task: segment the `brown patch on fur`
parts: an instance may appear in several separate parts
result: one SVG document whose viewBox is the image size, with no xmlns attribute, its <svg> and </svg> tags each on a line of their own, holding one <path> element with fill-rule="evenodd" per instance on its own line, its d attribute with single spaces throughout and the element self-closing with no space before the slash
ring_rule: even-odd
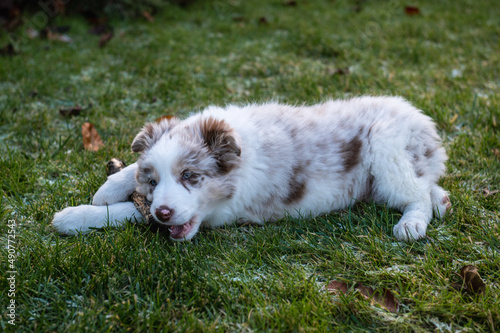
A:
<svg viewBox="0 0 500 333">
<path fill-rule="evenodd" d="M 434 153 L 436 149 L 434 148 L 427 148 L 424 154 L 425 157 L 428 158 Z"/>
<path fill-rule="evenodd" d="M 304 171 L 304 167 L 300 166 L 293 167 L 293 172 L 292 176 L 289 181 L 289 189 L 287 197 L 282 202 L 287 205 L 295 203 L 301 200 L 304 196 L 306 192 L 306 186 L 304 182 L 298 180 L 299 176 Z"/>
<path fill-rule="evenodd" d="M 361 159 L 361 155 L 362 141 L 358 137 L 354 137 L 351 141 L 342 143 L 340 153 L 342 154 L 344 171 L 349 172 L 360 163 Z"/>
<path fill-rule="evenodd" d="M 140 166 L 136 174 L 136 180 L 139 185 L 137 191 L 144 195 L 150 194 L 154 191 L 154 187 L 150 186 L 147 182 L 151 179 L 155 179 L 158 183 L 160 181 L 159 176 L 159 175 L 156 170 L 152 167 L 145 165 L 147 166 Z"/>
<path fill-rule="evenodd" d="M 424 176 L 424 172 L 421 168 L 421 156 L 417 154 L 413 151 L 408 148 L 410 147 L 407 147 L 407 151 L 408 149 L 413 155 L 412 162 L 415 173 L 418 178 Z M 428 149 L 426 152 L 427 153 Z"/>
<path fill-rule="evenodd" d="M 218 170 L 220 174 L 226 174 L 239 165 L 240 161 L 241 150 L 234 136 L 233 130 L 229 126 L 224 120 L 219 120 L 213 117 L 208 117 L 210 118 L 203 119 L 200 124 L 200 131 L 206 145 L 216 158 Z"/>
</svg>

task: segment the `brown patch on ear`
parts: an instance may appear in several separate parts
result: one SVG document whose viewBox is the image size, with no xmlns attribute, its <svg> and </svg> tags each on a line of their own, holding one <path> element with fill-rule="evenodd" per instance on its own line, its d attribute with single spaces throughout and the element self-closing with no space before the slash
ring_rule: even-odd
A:
<svg viewBox="0 0 500 333">
<path fill-rule="evenodd" d="M 349 172 L 360 163 L 361 158 L 361 154 L 362 142 L 358 137 L 354 137 L 351 141 L 342 143 L 340 152 L 342 155 L 343 161 L 343 165 L 345 172 Z"/>
<path fill-rule="evenodd" d="M 204 119 L 200 121 L 200 131 L 203 139 L 210 152 L 214 154 L 217 161 L 218 170 L 220 174 L 226 174 L 237 166 L 239 165 L 240 160 L 241 150 L 234 136 L 234 132 L 230 126 L 223 120 L 219 120 L 212 117 Z"/>
<path fill-rule="evenodd" d="M 136 153 L 145 151 L 153 146 L 161 137 L 165 133 L 169 131 L 176 125 L 179 123 L 179 120 L 174 117 L 168 116 L 162 119 L 158 119 L 157 122 L 152 123 L 148 123 L 144 126 L 142 130 L 134 139 L 131 146 L 132 151 Z"/>
</svg>

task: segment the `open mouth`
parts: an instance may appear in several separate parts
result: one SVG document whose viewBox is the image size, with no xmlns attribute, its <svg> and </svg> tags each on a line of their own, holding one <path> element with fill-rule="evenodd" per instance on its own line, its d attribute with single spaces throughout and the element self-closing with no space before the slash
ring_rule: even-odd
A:
<svg viewBox="0 0 500 333">
<path fill-rule="evenodd" d="M 192 219 L 185 223 L 181 225 L 175 225 L 169 226 L 170 236 L 172 238 L 177 240 L 181 240 L 187 238 L 190 233 L 195 225 L 196 225 L 195 221 L 195 217 L 192 218 Z"/>
</svg>

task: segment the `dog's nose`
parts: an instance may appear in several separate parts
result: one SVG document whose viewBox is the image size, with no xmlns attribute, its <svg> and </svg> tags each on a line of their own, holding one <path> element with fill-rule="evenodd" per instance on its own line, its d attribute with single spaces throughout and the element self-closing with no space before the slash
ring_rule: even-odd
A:
<svg viewBox="0 0 500 333">
<path fill-rule="evenodd" d="M 168 207 L 164 205 L 162 205 L 155 210 L 155 214 L 158 219 L 163 222 L 168 222 L 170 218 L 173 213 L 173 210 Z"/>
</svg>

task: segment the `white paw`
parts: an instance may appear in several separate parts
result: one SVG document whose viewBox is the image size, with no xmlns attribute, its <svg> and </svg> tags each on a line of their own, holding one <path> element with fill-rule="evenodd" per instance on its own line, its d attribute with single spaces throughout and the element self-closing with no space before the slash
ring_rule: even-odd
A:
<svg viewBox="0 0 500 333">
<path fill-rule="evenodd" d="M 88 207 L 91 206 L 86 206 L 69 207 L 55 214 L 53 220 L 51 224 L 59 233 L 67 235 L 74 235 L 79 232 L 83 232 L 83 233 L 91 231 L 89 228 L 89 211 Z"/>
<path fill-rule="evenodd" d="M 394 226 L 393 233 L 397 240 L 402 241 L 410 241 L 415 240 L 426 237 L 426 230 L 428 224 L 423 221 L 414 219 L 406 219 L 402 218 L 397 225 Z"/>
<path fill-rule="evenodd" d="M 127 201 L 130 194 L 134 191 L 136 186 L 135 175 L 135 171 L 137 168 L 137 163 L 135 163 L 108 177 L 107 181 L 102 185 L 94 195 L 92 204 L 96 206 L 101 206 L 115 204 L 115 203 Z"/>
<path fill-rule="evenodd" d="M 112 205 L 106 206 L 83 205 L 74 207 L 69 207 L 55 214 L 51 225 L 61 234 L 74 235 L 79 232 L 86 233 L 96 228 L 111 227 L 121 227 L 125 225 L 127 221 L 140 223 L 145 221 L 144 218 L 136 208 L 132 202 L 121 202 Z"/>
</svg>

